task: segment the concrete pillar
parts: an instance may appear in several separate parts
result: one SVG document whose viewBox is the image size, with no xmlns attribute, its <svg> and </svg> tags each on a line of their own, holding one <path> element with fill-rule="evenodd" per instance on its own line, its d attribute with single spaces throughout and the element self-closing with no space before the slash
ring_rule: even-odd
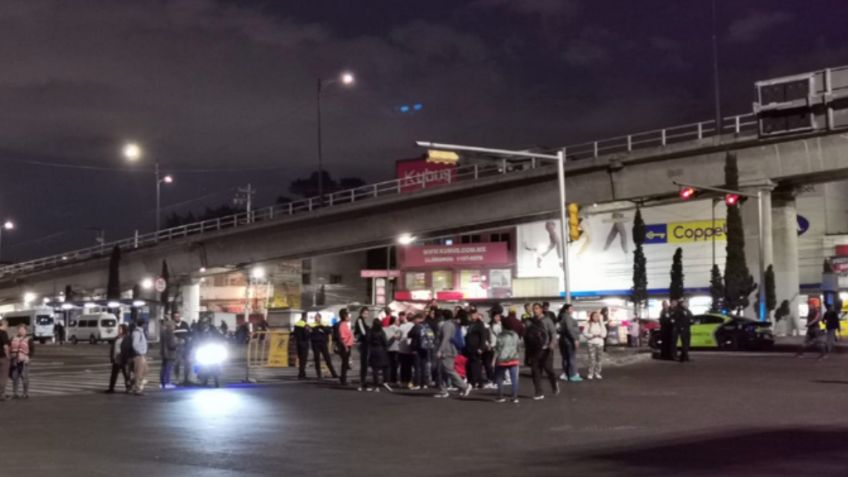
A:
<svg viewBox="0 0 848 477">
<path fill-rule="evenodd" d="M 800 318 L 797 311 L 801 300 L 800 291 L 800 282 L 797 223 L 797 212 L 795 199 L 793 195 L 788 193 L 775 194 L 773 211 L 774 227 L 774 264 L 776 288 L 776 294 L 778 305 L 784 300 L 789 300 L 791 313 L 790 319 L 776 327 L 776 331 L 781 334 L 797 334 L 800 330 Z"/>
<path fill-rule="evenodd" d="M 741 213 L 745 235 L 745 246 L 746 262 L 750 272 L 758 286 L 762 286 L 761 280 L 760 247 L 760 233 L 759 226 L 760 214 L 758 200 L 754 197 L 750 197 L 742 207 Z M 759 179 L 752 181 L 741 181 L 741 190 L 747 193 L 761 193 L 763 198 L 762 205 L 763 233 L 764 242 L 763 247 L 764 268 L 774 263 L 772 219 L 771 192 L 776 184 L 767 179 Z M 759 289 L 750 297 L 751 305 L 745 311 L 745 315 L 755 319 L 757 315 L 755 307 Z"/>
<path fill-rule="evenodd" d="M 181 289 L 182 297 L 182 319 L 188 323 L 191 323 L 199 319 L 200 305 L 200 285 L 199 281 L 192 281 L 192 282 L 182 285 Z"/>
</svg>

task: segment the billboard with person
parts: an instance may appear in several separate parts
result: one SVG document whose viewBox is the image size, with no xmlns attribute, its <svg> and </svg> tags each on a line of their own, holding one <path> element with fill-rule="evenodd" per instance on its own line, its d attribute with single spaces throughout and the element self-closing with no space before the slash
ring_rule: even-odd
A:
<svg viewBox="0 0 848 477">
<path fill-rule="evenodd" d="M 642 213 L 646 226 L 644 249 L 647 260 L 648 289 L 663 289 L 668 287 L 672 256 L 677 247 L 682 247 L 686 272 L 685 283 L 687 288 L 708 287 L 713 259 L 713 241 L 715 241 L 715 260 L 721 267 L 725 262 L 725 207 L 716 205 L 714 221 L 711 201 L 695 201 L 686 203 L 643 208 Z M 635 208 L 626 207 L 614 211 L 594 212 L 591 206 L 582 211 L 583 236 L 569 246 L 571 289 L 577 292 L 596 292 L 600 295 L 625 293 L 632 287 L 633 254 L 634 248 L 632 231 Z M 561 278 L 561 267 L 559 223 L 555 220 L 524 224 L 518 227 L 517 240 L 517 278 Z"/>
</svg>

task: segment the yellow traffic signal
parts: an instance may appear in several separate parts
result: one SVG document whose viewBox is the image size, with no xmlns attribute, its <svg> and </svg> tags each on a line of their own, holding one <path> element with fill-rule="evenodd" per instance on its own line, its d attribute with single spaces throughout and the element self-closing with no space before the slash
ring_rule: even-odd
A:
<svg viewBox="0 0 848 477">
<path fill-rule="evenodd" d="M 569 238 L 572 242 L 580 239 L 584 231 L 581 226 L 580 207 L 578 203 L 570 203 L 567 205 L 568 221 L 568 228 Z"/>
</svg>

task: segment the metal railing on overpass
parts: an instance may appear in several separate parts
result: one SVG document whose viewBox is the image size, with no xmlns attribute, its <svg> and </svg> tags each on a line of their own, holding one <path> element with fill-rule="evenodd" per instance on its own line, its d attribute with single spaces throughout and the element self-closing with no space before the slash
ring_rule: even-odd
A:
<svg viewBox="0 0 848 477">
<path fill-rule="evenodd" d="M 461 166 L 438 185 L 429 184 L 423 180 L 400 178 L 326 194 L 322 203 L 319 196 L 232 215 L 178 226 L 94 246 L 8 265 L 0 267 L 0 278 L 10 275 L 38 271 L 95 258 L 108 256 L 115 245 L 124 250 L 144 248 L 187 237 L 242 227 L 259 222 L 271 221 L 341 205 L 354 203 L 375 198 L 398 195 L 436 187 L 447 187 L 453 184 L 481 178 L 517 172 L 536 167 L 551 167 L 550 163 L 530 160 L 517 166 L 503 161 L 498 164 Z M 564 147 L 568 160 L 589 159 L 611 154 L 627 153 L 640 149 L 654 148 L 706 139 L 716 135 L 715 120 L 701 122 L 642 132 Z M 757 121 L 755 113 L 725 117 L 721 126 L 722 133 L 738 136 L 757 136 Z"/>
</svg>

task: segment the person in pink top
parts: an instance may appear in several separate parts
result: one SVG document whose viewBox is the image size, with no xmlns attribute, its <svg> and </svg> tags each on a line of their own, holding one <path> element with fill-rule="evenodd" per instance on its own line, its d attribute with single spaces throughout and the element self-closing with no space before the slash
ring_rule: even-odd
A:
<svg viewBox="0 0 848 477">
<path fill-rule="evenodd" d="M 350 369 L 350 358 L 351 350 L 354 344 L 354 337 L 351 328 L 349 318 L 349 313 L 347 309 L 342 309 L 339 313 L 339 321 L 336 325 L 336 333 L 334 333 L 335 346 L 335 350 L 341 359 L 341 365 L 340 384 L 344 386 L 347 385 L 347 374 Z"/>
</svg>

